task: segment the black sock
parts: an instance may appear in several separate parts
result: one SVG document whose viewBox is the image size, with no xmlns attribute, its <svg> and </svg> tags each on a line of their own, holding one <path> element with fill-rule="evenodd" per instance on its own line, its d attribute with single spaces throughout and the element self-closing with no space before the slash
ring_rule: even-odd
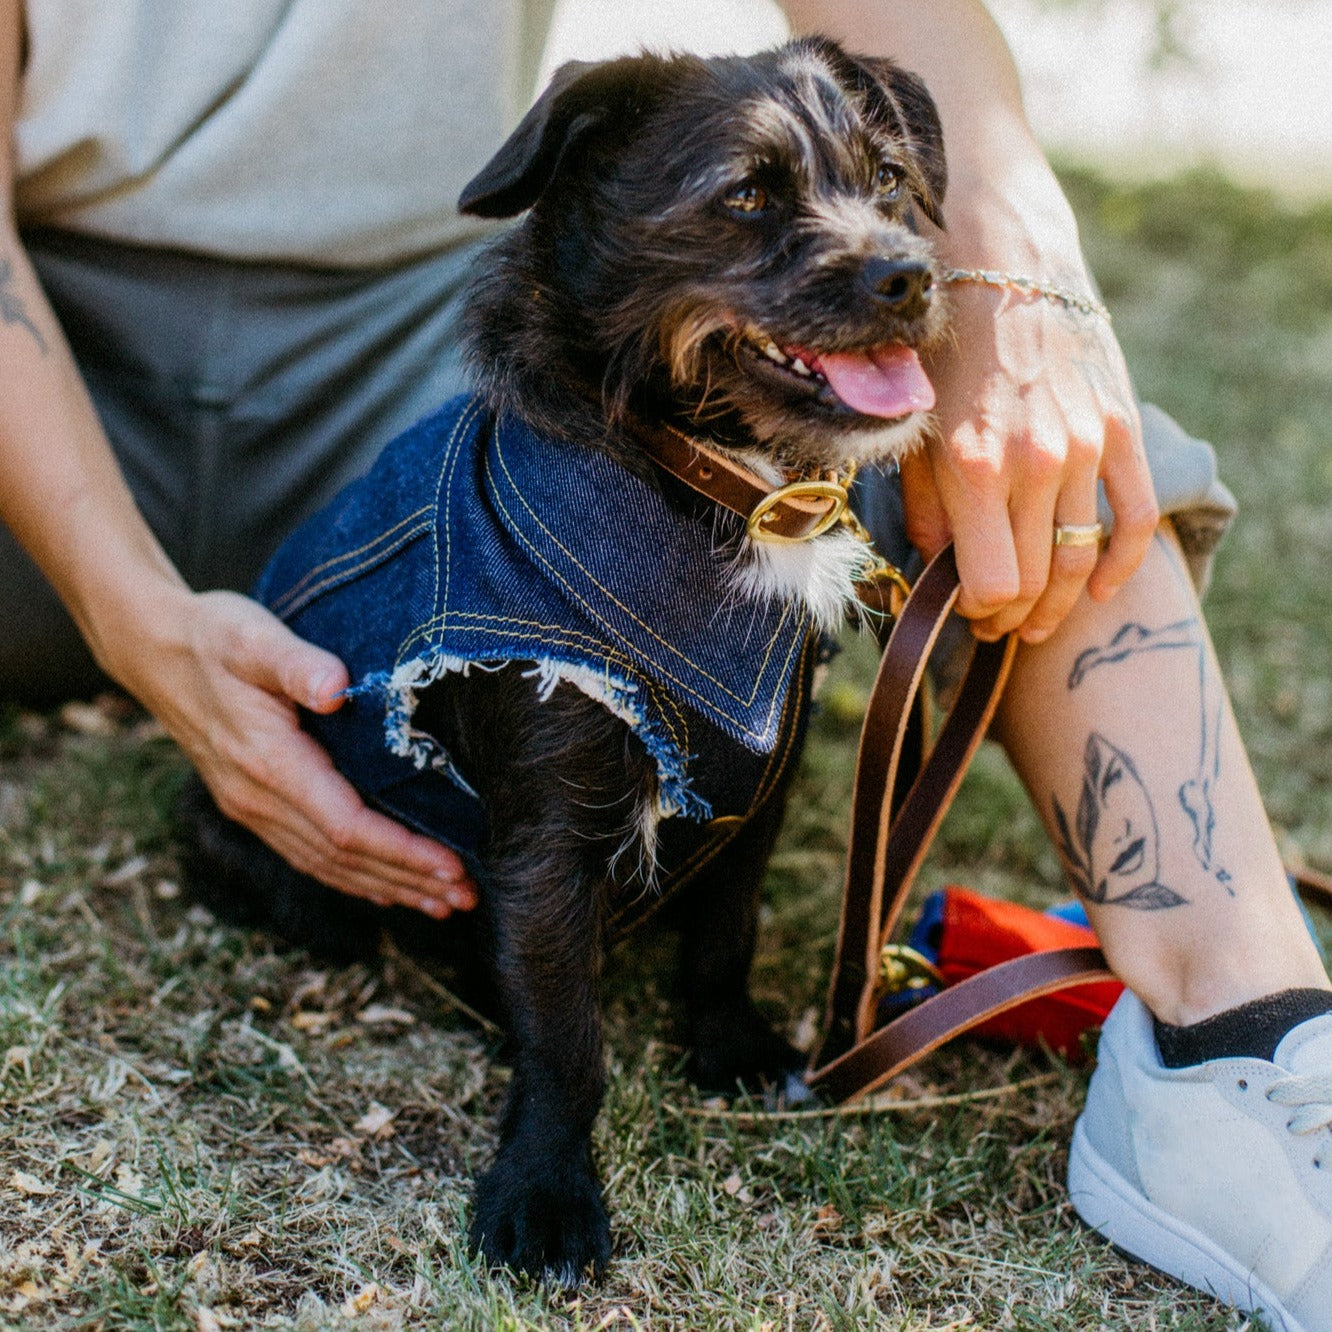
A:
<svg viewBox="0 0 1332 1332">
<path fill-rule="evenodd" d="M 1271 1061 L 1279 1043 L 1290 1030 L 1306 1020 L 1332 1011 L 1332 991 L 1299 988 L 1286 990 L 1247 1003 L 1187 1026 L 1173 1026 L 1154 1019 L 1155 1036 L 1163 1063 L 1170 1068 L 1186 1067 L 1225 1057 L 1253 1057 Z"/>
</svg>

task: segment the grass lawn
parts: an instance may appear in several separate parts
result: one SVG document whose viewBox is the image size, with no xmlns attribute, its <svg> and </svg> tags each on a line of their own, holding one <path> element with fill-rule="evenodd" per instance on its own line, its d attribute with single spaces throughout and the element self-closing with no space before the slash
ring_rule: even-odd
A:
<svg viewBox="0 0 1332 1332">
<path fill-rule="evenodd" d="M 491 1276 L 471 1263 L 462 1244 L 472 1173 L 487 1161 L 506 1072 L 489 1060 L 493 1038 L 460 1015 L 437 974 L 392 951 L 374 968 L 333 969 L 217 923 L 181 896 L 168 814 L 181 760 L 149 722 L 110 704 L 51 716 L 0 715 L 0 1329 L 419 1328 L 1062 1329 L 1239 1328 L 1244 1320 L 1120 1257 L 1079 1227 L 1064 1198 L 1065 1149 L 1087 1076 L 1041 1056 L 962 1045 L 938 1055 L 902 1082 L 902 1107 L 872 1116 L 743 1121 L 701 1101 L 680 1075 L 669 988 L 658 978 L 671 942 L 644 934 L 616 956 L 606 990 L 612 1078 L 597 1137 L 618 1249 L 606 1282 L 576 1298 Z M 1222 550 L 1207 607 L 1252 756 L 1288 856 L 1332 866 L 1332 206 L 1296 214 L 1207 176 L 1130 189 L 1069 173 L 1086 241 L 1143 393 L 1216 444 L 1244 515 Z M 871 659 L 856 648 L 842 655 L 773 869 L 756 987 L 793 1032 L 808 1031 L 820 1002 L 833 941 L 851 757 Z M 976 764 L 924 877 L 1047 901 L 1066 894 L 1033 812 L 995 753 Z"/>
</svg>

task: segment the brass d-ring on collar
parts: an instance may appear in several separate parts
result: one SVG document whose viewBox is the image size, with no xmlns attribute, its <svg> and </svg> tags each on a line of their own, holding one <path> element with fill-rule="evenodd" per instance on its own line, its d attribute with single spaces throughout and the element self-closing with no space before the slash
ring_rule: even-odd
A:
<svg viewBox="0 0 1332 1332">
<path fill-rule="evenodd" d="M 823 534 L 840 521 L 846 508 L 848 498 L 846 486 L 835 480 L 815 480 L 801 479 L 789 483 L 771 491 L 760 499 L 750 513 L 746 522 L 746 533 L 751 539 L 776 544 L 798 544 Z M 778 506 L 792 500 L 831 500 L 828 510 L 806 530 L 797 536 L 787 536 L 772 530 L 773 512 Z"/>
<path fill-rule="evenodd" d="M 796 477 L 778 487 L 721 450 L 672 426 L 640 423 L 635 433 L 655 462 L 668 473 L 745 521 L 747 533 L 752 539 L 769 543 L 796 544 L 823 534 L 841 520 L 846 510 L 850 478 L 831 470 L 817 477 Z"/>
</svg>

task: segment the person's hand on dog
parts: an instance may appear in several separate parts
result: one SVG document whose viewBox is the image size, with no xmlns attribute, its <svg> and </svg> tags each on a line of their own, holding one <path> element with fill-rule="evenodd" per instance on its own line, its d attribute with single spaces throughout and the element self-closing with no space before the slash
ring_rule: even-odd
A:
<svg viewBox="0 0 1332 1332">
<path fill-rule="evenodd" d="M 232 592 L 185 593 L 171 651 L 152 665 L 151 678 L 124 681 L 157 716 L 191 759 L 224 813 L 252 830 L 296 868 L 335 888 L 382 905 L 408 906 L 438 918 L 476 905 L 476 893 L 458 857 L 446 847 L 367 807 L 320 747 L 299 725 L 298 707 L 326 714 L 338 708 L 349 677 L 336 656 L 303 641 L 259 604 Z"/>
<path fill-rule="evenodd" d="M 979 638 L 993 639 L 1015 629 L 1025 641 L 1038 642 L 1052 633 L 1085 589 L 1097 600 L 1107 599 L 1131 576 L 1147 549 L 1159 517 L 1142 447 L 1140 425 L 1124 361 L 1109 325 L 1099 318 L 1035 296 L 959 282 L 949 292 L 955 338 L 930 367 L 937 391 L 936 431 L 925 449 L 902 461 L 902 477 L 907 525 L 912 541 L 928 558 L 953 539 L 962 583 L 959 608 Z M 1103 481 L 1114 522 L 1105 547 L 1052 545 L 1055 525 L 1097 522 L 1097 480 Z"/>
</svg>

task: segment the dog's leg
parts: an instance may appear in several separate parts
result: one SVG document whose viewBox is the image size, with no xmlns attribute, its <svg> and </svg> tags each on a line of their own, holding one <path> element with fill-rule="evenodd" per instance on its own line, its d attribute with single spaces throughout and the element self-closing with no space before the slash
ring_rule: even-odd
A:
<svg viewBox="0 0 1332 1332">
<path fill-rule="evenodd" d="M 692 1051 L 689 1073 L 703 1089 L 734 1093 L 739 1085 L 751 1089 L 775 1088 L 791 1098 L 802 1094 L 804 1058 L 761 1017 L 749 996 L 748 979 L 756 942 L 758 912 L 763 876 L 781 820 L 783 799 L 775 794 L 681 897 L 679 905 L 682 943 L 681 961 L 685 1008 Z"/>
<path fill-rule="evenodd" d="M 589 1266 L 598 1273 L 610 1257 L 609 1223 L 591 1150 L 591 1132 L 603 1093 L 601 1021 L 597 992 L 603 887 L 570 857 L 519 834 L 506 839 L 505 854 L 487 880 L 487 909 L 492 919 L 497 979 L 515 1049 L 513 1076 L 500 1124 L 500 1144 L 493 1166 L 478 1180 L 471 1234 L 472 1246 L 489 1260 L 567 1286 L 574 1286 Z"/>
<path fill-rule="evenodd" d="M 500 1142 L 494 1164 L 478 1181 L 470 1240 L 485 1258 L 563 1285 L 574 1285 L 587 1269 L 603 1269 L 610 1256 L 610 1230 L 591 1150 L 591 1132 L 603 1093 L 601 1016 L 598 995 L 608 868 L 616 850 L 634 833 L 636 811 L 654 776 L 650 762 L 623 722 L 567 684 L 538 704 L 533 682 L 514 668 L 503 672 L 449 678 L 435 697 L 424 695 L 417 722 L 458 738 L 457 757 L 486 804 L 490 835 L 484 854 L 483 908 L 488 918 L 496 980 L 514 1048 L 514 1074 L 500 1124 Z"/>
</svg>

